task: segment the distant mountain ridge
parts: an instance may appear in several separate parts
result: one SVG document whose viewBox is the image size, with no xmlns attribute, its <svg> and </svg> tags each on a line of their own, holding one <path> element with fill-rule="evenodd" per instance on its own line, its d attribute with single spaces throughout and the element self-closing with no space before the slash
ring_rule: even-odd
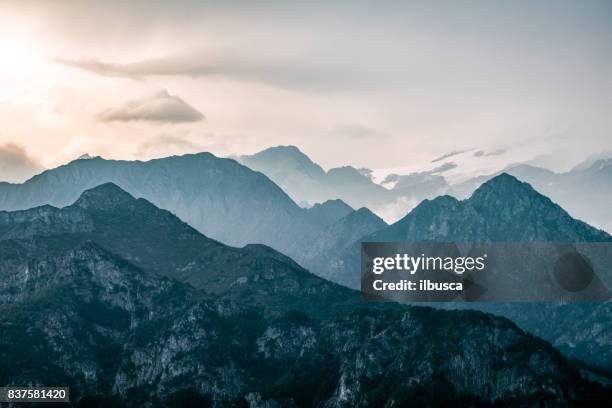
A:
<svg viewBox="0 0 612 408">
<path fill-rule="evenodd" d="M 528 183 L 522 182 L 508 174 L 502 173 L 481 185 L 467 200 L 461 201 L 449 196 L 442 196 L 432 200 L 425 200 L 405 217 L 388 228 L 366 238 L 376 241 L 382 240 L 399 241 L 423 241 L 444 239 L 448 241 L 469 242 L 603 242 L 612 240 L 610 235 L 570 216 L 567 212 L 548 198 L 534 190 Z"/>
<path fill-rule="evenodd" d="M 168 209 L 200 231 L 213 238 L 234 246 L 242 246 L 253 243 L 259 243 L 271 246 L 289 255 L 297 255 L 304 240 L 318 233 L 321 228 L 352 211 L 349 206 L 337 200 L 307 210 L 300 207 L 280 188 L 265 176 L 242 165 L 233 160 L 217 158 L 208 152 L 190 155 L 176 156 L 144 162 L 132 161 L 106 160 L 98 157 L 76 160 L 68 164 L 42 173 L 22 184 L 0 184 L 0 209 L 12 211 L 35 207 L 46 204 L 62 207 L 73 203 L 82 192 L 97 185 L 109 182 L 114 183 L 137 197 L 144 197 L 161 208 Z"/>
<path fill-rule="evenodd" d="M 362 237 L 320 267 L 331 280 L 355 288 L 360 287 L 360 246 L 362 242 L 575 242 L 612 242 L 612 236 L 572 217 L 559 206 L 524 182 L 508 174 L 501 174 L 482 184 L 469 199 L 461 201 L 447 195 L 424 201 L 401 220 L 383 229 Z M 454 307 L 479 308 L 506 316 L 520 323 L 522 327 L 545 338 L 570 355 L 592 363 L 612 367 L 612 337 L 600 329 L 612 325 L 611 303 L 607 302 L 583 307 L 579 304 L 568 304 L 561 310 L 557 304 L 541 304 L 537 308 L 527 304 L 482 304 L 448 305 Z"/>
<path fill-rule="evenodd" d="M 372 181 L 368 175 L 350 166 L 339 167 L 326 172 L 295 146 L 279 146 L 266 149 L 253 155 L 242 156 L 238 158 L 241 163 L 268 176 L 302 206 L 333 199 L 340 198 L 354 208 L 366 207 L 388 220 L 394 221 L 399 219 L 423 200 L 446 194 L 462 199 L 468 198 L 484 182 L 504 172 L 530 183 L 539 191 L 554 200 L 573 216 L 612 233 L 612 209 L 608 204 L 612 199 L 612 159 L 600 159 L 586 162 L 565 173 L 558 173 L 529 164 L 519 164 L 491 174 L 471 178 L 461 183 L 450 184 L 441 171 L 423 171 L 406 175 L 390 174 L 382 183 L 385 187 Z"/>
<path fill-rule="evenodd" d="M 503 171 L 531 184 L 536 189 L 559 204 L 574 217 L 584 220 L 590 224 L 612 233 L 612 206 L 608 205 L 612 200 L 612 159 L 600 159 L 593 162 L 578 166 L 568 172 L 558 173 L 539 167 L 524 164 L 512 166 Z M 500 173 L 490 175 L 480 176 L 450 187 L 446 192 L 459 198 L 467 198 L 480 184 Z"/>
<path fill-rule="evenodd" d="M 368 177 L 355 168 L 348 166 L 333 168 L 326 172 L 295 146 L 278 146 L 266 149 L 253 155 L 240 156 L 238 160 L 243 164 L 252 169 L 264 173 L 288 193 L 296 202 L 311 205 L 333 199 L 340 199 L 355 208 L 366 206 L 372 208 L 386 204 L 394 200 L 394 193 L 375 183 Z"/>
<path fill-rule="evenodd" d="M 338 275 L 334 280 L 350 287 L 358 287 L 360 283 L 359 274 L 355 272 L 358 268 L 358 248 L 361 242 L 417 242 L 421 241 L 460 242 L 611 242 L 612 236 L 570 216 L 559 206 L 527 184 L 510 175 L 504 173 L 484 183 L 466 200 L 460 201 L 450 196 L 441 196 L 431 200 L 425 200 L 399 221 L 389 226 L 362 237 L 352 245 L 351 252 L 343 255 L 347 262 L 352 258 L 352 266 L 344 261 L 346 275 Z"/>
</svg>

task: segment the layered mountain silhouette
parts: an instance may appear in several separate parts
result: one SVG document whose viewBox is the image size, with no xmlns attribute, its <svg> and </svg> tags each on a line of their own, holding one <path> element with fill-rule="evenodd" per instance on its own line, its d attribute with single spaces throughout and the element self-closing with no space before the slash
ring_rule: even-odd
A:
<svg viewBox="0 0 612 408">
<path fill-rule="evenodd" d="M 337 265 L 329 261 L 336 259 L 338 254 L 342 254 L 354 244 L 356 240 L 387 227 L 387 224 L 379 217 L 363 206 L 358 210 L 350 213 L 333 223 L 331 223 L 317 235 L 305 246 L 303 251 L 297 259 L 306 267 L 324 278 L 333 280 L 337 275 L 334 267 L 342 267 L 342 265 Z"/>
<path fill-rule="evenodd" d="M 326 172 L 295 146 L 279 146 L 266 149 L 253 155 L 238 157 L 239 161 L 248 167 L 264 173 L 301 205 L 310 205 L 332 199 L 341 199 L 354 208 L 367 207 L 387 219 L 396 220 L 424 200 L 446 194 L 462 199 L 469 198 L 480 185 L 502 173 L 507 173 L 531 184 L 537 190 L 559 204 L 573 216 L 599 228 L 612 232 L 612 210 L 608 204 L 612 199 L 609 192 L 612 175 L 612 159 L 601 159 L 581 165 L 563 174 L 527 164 L 514 165 L 496 173 L 475 177 L 457 184 L 450 184 L 442 174 L 430 171 L 419 172 L 405 175 L 392 174 L 382 183 L 387 189 L 372 181 L 369 177 L 358 170 L 349 166 L 332 169 Z"/>
<path fill-rule="evenodd" d="M 64 166 L 46 171 L 22 184 L 0 184 L 0 209 L 9 210 L 24 209 L 46 204 L 62 207 L 73 203 L 83 191 L 106 182 L 114 183 L 137 197 L 144 197 L 159 207 L 168 209 L 199 230 L 216 239 L 232 245 L 245 245 L 249 243 L 265 243 L 284 251 L 285 237 L 298 231 L 308 231 L 308 223 L 304 211 L 291 200 L 281 189 L 260 173 L 254 172 L 232 160 L 218 158 L 208 153 L 170 157 L 146 162 L 105 160 L 101 158 L 74 161 Z"/>
<path fill-rule="evenodd" d="M 580 165 L 568 172 L 558 173 L 531 165 L 522 164 L 511 167 L 503 171 L 531 184 L 536 189 L 558 203 L 573 216 L 584 220 L 590 224 L 608 231 L 612 231 L 612 207 L 608 204 L 612 201 L 610 180 L 612 180 L 612 159 L 602 159 Z M 451 187 L 447 192 L 457 197 L 468 197 L 480 185 L 497 174 L 487 176 L 481 176 Z"/>
<path fill-rule="evenodd" d="M 134 197 L 111 183 L 85 191 L 73 205 L 60 209 L 48 205 L 23 211 L 0 212 L 0 317 L 0 358 L 12 364 L 0 367 L 0 381 L 7 385 L 71 385 L 71 397 L 76 405 L 183 406 L 271 405 L 292 406 L 403 406 L 409 404 L 501 404 L 528 405 L 590 404 L 606 400 L 605 390 L 582 379 L 580 372 L 549 344 L 527 334 L 505 319 L 473 311 L 448 311 L 388 304 L 363 304 L 358 293 L 318 278 L 271 248 L 260 246 L 231 248 L 200 234 L 169 212 Z"/>
<path fill-rule="evenodd" d="M 292 197 L 296 202 L 311 205 L 333 199 L 340 199 L 355 208 L 363 207 L 376 208 L 392 202 L 395 198 L 395 194 L 389 190 L 375 183 L 368 177 L 355 168 L 350 166 L 338 167 L 325 171 L 295 146 L 278 146 L 266 149 L 253 155 L 240 156 L 238 160 L 249 168 L 264 173 Z"/>
<path fill-rule="evenodd" d="M 360 259 L 357 255 L 361 242 L 501 242 L 612 242 L 612 237 L 606 233 L 572 217 L 559 206 L 533 189 L 530 185 L 504 173 L 490 180 L 477 189 L 469 199 L 461 201 L 449 196 L 441 196 L 432 200 L 425 200 L 403 218 L 390 226 L 362 237 L 353 243 L 348 253 L 342 255 L 348 268 L 341 274 L 334 279 L 350 287 L 359 287 L 360 277 L 357 272 Z"/>
<path fill-rule="evenodd" d="M 53 249 L 63 248 L 68 249 L 82 242 L 94 242 L 141 268 L 188 283 L 212 295 L 231 295 L 253 305 L 260 305 L 265 309 L 274 312 L 276 307 L 289 307 L 281 292 L 293 293 L 295 301 L 303 302 L 306 310 L 309 306 L 317 307 L 318 297 L 327 297 L 331 287 L 336 287 L 336 304 L 340 305 L 349 291 L 309 273 L 289 258 L 263 245 L 250 244 L 242 248 L 233 248 L 206 237 L 168 211 L 159 209 L 145 199 L 137 199 L 114 184 L 106 183 L 84 192 L 74 204 L 60 209 L 48 205 L 12 213 L 0 212 L 0 240 L 37 240 L 42 237 L 55 237 L 52 241 L 42 240 L 39 246 L 46 248 L 52 242 Z M 308 296 L 296 296 L 303 291 L 308 292 Z"/>
<path fill-rule="evenodd" d="M 612 242 L 612 236 L 572 217 L 558 205 L 536 191 L 529 185 L 508 174 L 502 174 L 490 180 L 477 189 L 469 199 L 461 201 L 447 195 L 424 201 L 401 220 L 387 227 L 359 239 L 334 258 L 329 259 L 327 266 L 319 266 L 328 271 L 329 278 L 344 285 L 356 288 L 360 286 L 360 242 L 510 242 L 516 243 L 537 242 L 568 243 L 593 242 Z M 566 305 L 562 314 L 557 304 L 546 304 L 536 307 L 523 304 L 505 304 L 495 307 L 489 304 L 477 305 L 471 303 L 468 307 L 479 307 L 502 314 L 521 322 L 522 327 L 540 335 L 554 344 L 569 355 L 608 367 L 612 367 L 612 339 L 601 332 L 601 328 L 610 326 L 609 302 L 582 307 L 575 304 Z M 519 278 L 518 284 L 525 278 Z"/>
<path fill-rule="evenodd" d="M 177 156 L 144 162 L 106 160 L 99 157 L 76 160 L 64 166 L 46 171 L 22 184 L 0 184 L 0 209 L 11 211 L 30 208 L 47 204 L 59 207 L 67 206 L 75 201 L 83 191 L 103 183 L 112 182 L 137 197 L 145 198 L 157 206 L 171 211 L 195 228 L 210 237 L 230 245 L 239 246 L 256 243 L 268 245 L 288 255 L 295 257 L 301 253 L 304 243 L 321 233 L 321 229 L 353 211 L 351 207 L 337 199 L 305 209 L 300 207 L 275 184 L 263 174 L 252 170 L 232 160 L 218 158 L 207 152 L 193 155 Z"/>
<path fill-rule="evenodd" d="M 324 227 L 329 225 L 350 214 L 355 211 L 351 207 L 341 200 L 336 199 L 334 200 L 329 200 L 322 203 L 318 203 L 307 209 L 307 213 L 314 224 Z"/>
</svg>

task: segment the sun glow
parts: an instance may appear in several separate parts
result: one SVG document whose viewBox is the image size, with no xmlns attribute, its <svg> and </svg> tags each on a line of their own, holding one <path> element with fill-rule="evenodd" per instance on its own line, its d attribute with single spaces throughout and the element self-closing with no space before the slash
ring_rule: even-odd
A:
<svg viewBox="0 0 612 408">
<path fill-rule="evenodd" d="M 43 60 L 35 45 L 28 38 L 4 33 L 0 36 L 0 76 L 3 82 L 11 82 L 22 79 L 26 79 L 30 75 L 34 74 L 38 66 Z"/>
</svg>

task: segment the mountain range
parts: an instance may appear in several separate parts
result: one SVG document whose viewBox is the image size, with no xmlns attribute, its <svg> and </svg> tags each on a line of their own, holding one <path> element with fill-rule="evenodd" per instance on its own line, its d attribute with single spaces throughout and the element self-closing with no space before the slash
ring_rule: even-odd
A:
<svg viewBox="0 0 612 408">
<path fill-rule="evenodd" d="M 349 166 L 331 169 L 326 172 L 295 146 L 278 146 L 266 149 L 253 155 L 242 156 L 237 159 L 250 168 L 264 173 L 300 205 L 306 206 L 332 199 L 340 198 L 354 208 L 366 207 L 389 221 L 396 221 L 425 199 L 430 199 L 446 194 L 461 199 L 467 198 L 483 183 L 502 173 L 510 174 L 533 185 L 537 190 L 554 200 L 573 216 L 599 228 L 612 231 L 612 207 L 608 205 L 612 198 L 610 194 L 610 181 L 612 177 L 612 159 L 601 159 L 586 162 L 567 172 L 561 173 L 527 164 L 513 165 L 492 174 L 473 177 L 458 183 L 451 183 L 444 176 L 444 165 L 432 170 L 408 174 L 390 174 L 379 184 L 375 183 L 367 173 Z M 446 167 L 452 167 L 452 163 L 446 163 Z"/>
<path fill-rule="evenodd" d="M 295 201 L 303 206 L 309 206 L 332 199 L 340 199 L 354 208 L 366 207 L 379 214 L 396 213 L 412 206 L 424 198 L 433 197 L 439 189 L 439 185 L 432 189 L 431 178 L 421 177 L 405 178 L 402 183 L 398 183 L 397 189 L 388 189 L 374 182 L 368 173 L 350 166 L 337 167 L 325 171 L 295 146 L 278 146 L 269 148 L 255 154 L 241 156 L 236 159 L 249 168 L 264 173 L 285 191 Z"/>
<path fill-rule="evenodd" d="M 228 245 L 241 246 L 257 243 L 267 245 L 291 257 L 304 266 L 317 268 L 324 245 L 331 250 L 339 249 L 350 238 L 354 239 L 377 230 L 386 224 L 367 209 L 356 211 L 342 200 L 332 199 L 305 209 L 299 206 L 266 176 L 229 159 L 218 158 L 208 153 L 202 153 L 141 162 L 106 160 L 99 157 L 79 159 L 58 168 L 46 171 L 22 184 L 0 183 L 0 209 L 9 210 L 25 209 L 47 204 L 59 207 L 70 205 L 83 191 L 100 184 L 113 183 L 137 197 L 144 197 L 159 207 L 171 211 L 199 231 Z"/>
<path fill-rule="evenodd" d="M 145 199 L 137 199 L 115 185 L 107 183 L 84 192 L 74 203 L 61 209 L 47 205 L 26 210 L 0 213 L 0 330 L 0 361 L 12 363 L 0 365 L 0 381 L 7 385 L 69 385 L 75 406 L 408 406 L 461 404 L 481 407 L 490 404 L 545 406 L 603 403 L 609 395 L 603 387 L 585 380 L 580 371 L 548 343 L 526 333 L 506 319 L 474 311 L 449 311 L 393 304 L 363 303 L 358 293 L 314 276 L 284 255 L 260 245 L 232 248 L 206 237 L 166 210 L 161 210 Z"/>
<path fill-rule="evenodd" d="M 584 220 L 590 224 L 612 233 L 612 208 L 609 204 L 612 200 L 610 185 L 612 178 L 612 159 L 601 159 L 580 165 L 569 171 L 561 173 L 554 172 L 547 169 L 525 164 L 511 166 L 503 171 L 531 184 L 534 188 L 559 204 L 574 217 Z M 500 173 L 495 173 L 491 175 L 480 176 L 452 186 L 446 192 L 458 198 L 468 197 L 480 185 Z"/>
<path fill-rule="evenodd" d="M 334 257 L 327 259 L 327 265 L 318 266 L 327 278 L 349 287 L 358 288 L 360 284 L 360 258 L 361 242 L 476 242 L 527 243 L 556 242 L 569 243 L 592 242 L 612 242 L 612 236 L 572 217 L 558 205 L 532 188 L 529 184 L 504 173 L 484 183 L 468 199 L 461 201 L 447 195 L 424 201 L 401 220 L 385 228 L 360 238 Z M 543 303 L 536 307 L 528 304 L 481 304 L 471 303 L 464 307 L 476 308 L 504 315 L 518 322 L 524 328 L 543 337 L 569 355 L 608 368 L 612 368 L 612 337 L 605 328 L 612 326 L 611 304 L 607 302 L 581 305 L 576 303 L 565 305 Z M 536 275 L 520 276 L 517 285 L 525 284 Z M 511 283 L 513 278 L 509 277 L 506 282 Z"/>
<path fill-rule="evenodd" d="M 338 167 L 325 171 L 295 146 L 279 146 L 266 149 L 253 155 L 246 155 L 238 157 L 238 161 L 250 168 L 265 174 L 285 191 L 297 202 L 307 206 L 332 199 L 340 199 L 354 207 L 375 207 L 388 201 L 392 194 L 385 188 L 375 183 L 368 177 L 355 168 L 350 166 Z"/>
<path fill-rule="evenodd" d="M 255 243 L 266 244 L 289 255 L 299 253 L 300 243 L 320 230 L 328 223 L 336 220 L 352 209 L 339 201 L 333 201 L 308 210 L 301 208 L 276 185 L 263 174 L 253 171 L 231 159 L 218 158 L 208 153 L 178 156 L 144 162 L 107 160 L 98 157 L 75 160 L 66 165 L 46 171 L 22 184 L 0 183 L 0 209 L 11 211 L 30 208 L 46 204 L 61 207 L 69 205 L 76 200 L 83 191 L 101 184 L 112 182 L 137 197 L 145 198 L 161 208 L 168 209 L 202 233 L 230 245 L 239 246 Z"/>
</svg>

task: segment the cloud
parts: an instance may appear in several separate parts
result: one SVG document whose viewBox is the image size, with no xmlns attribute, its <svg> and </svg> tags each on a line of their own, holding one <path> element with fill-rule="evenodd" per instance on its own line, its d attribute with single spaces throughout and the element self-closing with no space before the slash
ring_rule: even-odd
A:
<svg viewBox="0 0 612 408">
<path fill-rule="evenodd" d="M 398 174 L 394 173 L 389 173 L 381 183 L 383 184 L 387 184 L 392 183 L 399 181 L 400 177 L 403 177 Z"/>
<path fill-rule="evenodd" d="M 448 158 L 461 154 L 474 150 L 475 149 L 467 149 L 463 150 L 454 150 L 430 161 L 432 163 L 444 160 L 444 159 Z"/>
<path fill-rule="evenodd" d="M 98 119 L 105 122 L 118 121 L 126 122 L 133 121 L 145 121 L 159 124 L 168 123 L 176 123 L 197 122 L 204 119 L 204 115 L 189 105 L 183 100 L 177 96 L 171 95 L 165 90 L 141 99 L 129 101 L 122 106 L 105 110 L 98 114 Z"/>
<path fill-rule="evenodd" d="M 287 58 L 281 55 L 257 53 L 250 50 L 229 48 L 225 50 L 203 51 L 186 55 L 172 55 L 126 63 L 107 62 L 94 58 L 52 58 L 53 62 L 103 76 L 127 78 L 137 80 L 158 76 L 169 76 L 194 78 L 215 76 L 291 89 L 326 90 L 349 86 L 351 82 L 345 72 L 339 67 L 328 64 L 307 64 Z"/>
<path fill-rule="evenodd" d="M 373 129 L 363 126 L 354 124 L 348 125 L 342 125 L 334 127 L 333 133 L 342 135 L 351 139 L 370 139 L 382 137 L 385 135 L 378 132 Z"/>
<path fill-rule="evenodd" d="M 358 168 L 357 171 L 362 175 L 370 179 L 371 180 L 373 180 L 373 170 L 368 168 L 367 168 L 363 167 L 365 168 Z"/>
<path fill-rule="evenodd" d="M 402 175 L 394 173 L 390 173 L 382 180 L 381 184 L 387 184 L 403 182 L 410 181 L 414 182 L 416 179 L 420 182 L 424 181 L 432 180 L 431 176 L 435 176 L 433 179 L 439 182 L 440 175 L 438 174 L 449 171 L 457 167 L 457 164 L 452 162 L 447 162 L 430 170 L 412 173 L 406 175 Z"/>
<path fill-rule="evenodd" d="M 457 164 L 452 162 L 448 162 L 438 166 L 431 170 L 424 173 L 433 174 L 437 174 L 449 171 L 457 167 Z"/>
<path fill-rule="evenodd" d="M 24 148 L 18 145 L 11 143 L 0 145 L 0 181 L 17 182 L 22 182 L 45 169 L 34 158 L 30 157 Z"/>
<path fill-rule="evenodd" d="M 489 152 L 487 152 L 480 150 L 476 151 L 474 154 L 475 157 L 484 157 L 497 156 L 503 154 L 508 150 L 504 148 L 500 148 Z"/>
<path fill-rule="evenodd" d="M 164 76 L 168 75 L 179 76 L 188 76 L 195 77 L 216 74 L 223 72 L 218 68 L 198 63 L 187 58 L 167 57 L 145 60 L 129 63 L 116 63 L 106 62 L 93 58 L 70 59 L 64 58 L 55 58 L 51 60 L 54 62 L 93 73 L 103 76 L 124 77 L 135 79 L 141 79 L 150 76 Z"/>
</svg>

